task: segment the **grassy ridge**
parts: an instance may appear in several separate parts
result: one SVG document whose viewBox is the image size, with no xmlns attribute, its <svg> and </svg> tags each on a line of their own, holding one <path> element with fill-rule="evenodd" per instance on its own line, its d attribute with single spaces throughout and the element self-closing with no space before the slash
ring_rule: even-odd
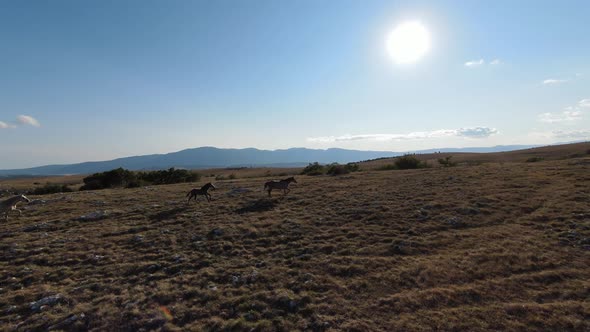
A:
<svg viewBox="0 0 590 332">
<path fill-rule="evenodd" d="M 590 269 L 587 264 L 590 245 L 590 158 L 564 160 L 395 171 L 354 172 L 340 177 L 299 177 L 289 196 L 267 199 L 261 189 L 266 178 L 241 178 L 219 182 L 211 203 L 203 201 L 186 205 L 184 195 L 194 184 L 179 184 L 129 189 L 113 189 L 42 196 L 48 202 L 28 206 L 21 218 L 13 218 L 0 226 L 0 324 L 8 329 L 43 330 L 51 327 L 69 330 L 246 330 L 467 330 L 559 330 L 582 331 L 590 329 Z M 79 218 L 100 211 L 94 218 Z"/>
</svg>

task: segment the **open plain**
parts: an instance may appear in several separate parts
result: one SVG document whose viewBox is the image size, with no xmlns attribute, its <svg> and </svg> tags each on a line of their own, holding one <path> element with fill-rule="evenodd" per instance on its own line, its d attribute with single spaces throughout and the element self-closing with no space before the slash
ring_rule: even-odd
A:
<svg viewBox="0 0 590 332">
<path fill-rule="evenodd" d="M 21 216 L 14 215 L 0 225 L 0 326 L 7 331 L 65 330 L 70 331 L 226 330 L 281 331 L 295 330 L 326 331 L 432 331 L 537 330 L 590 331 L 590 157 L 583 155 L 526 163 L 521 160 L 461 164 L 457 167 L 380 171 L 361 166 L 362 171 L 339 176 L 298 176 L 288 196 L 275 191 L 269 200 L 261 186 L 271 177 L 243 177 L 236 171 L 237 179 L 217 181 L 212 203 L 201 198 L 187 205 L 185 193 L 211 179 L 205 178 L 198 183 L 66 193 L 32 197 Z M 589 145 L 575 147 L 585 152 Z"/>
</svg>

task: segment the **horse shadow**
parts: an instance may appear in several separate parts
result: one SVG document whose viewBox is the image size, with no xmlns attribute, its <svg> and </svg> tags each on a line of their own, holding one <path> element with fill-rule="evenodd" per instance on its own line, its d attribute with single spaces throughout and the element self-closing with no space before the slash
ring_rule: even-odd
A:
<svg viewBox="0 0 590 332">
<path fill-rule="evenodd" d="M 162 220 L 171 219 L 179 214 L 187 211 L 189 207 L 183 206 L 181 207 L 177 207 L 159 212 L 154 214 L 149 217 L 152 220 L 156 220 L 160 221 Z"/>
<path fill-rule="evenodd" d="M 269 211 L 275 208 L 279 203 L 279 199 L 273 199 L 263 198 L 257 200 L 248 202 L 242 207 L 235 210 L 235 212 L 239 214 L 256 212 L 260 212 Z"/>
</svg>

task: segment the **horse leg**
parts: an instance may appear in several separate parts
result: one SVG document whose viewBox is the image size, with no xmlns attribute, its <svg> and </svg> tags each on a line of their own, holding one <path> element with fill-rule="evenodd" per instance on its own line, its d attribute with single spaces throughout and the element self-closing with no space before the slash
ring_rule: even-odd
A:
<svg viewBox="0 0 590 332">
<path fill-rule="evenodd" d="M 290 191 L 290 189 L 286 188 L 285 191 L 285 195 L 289 193 Z"/>
<path fill-rule="evenodd" d="M 207 193 L 206 193 L 205 197 L 206 197 L 208 202 L 212 201 L 211 200 L 211 195 Z"/>
<path fill-rule="evenodd" d="M 270 187 L 268 190 L 268 196 L 271 197 L 271 193 L 272 189 Z"/>
</svg>

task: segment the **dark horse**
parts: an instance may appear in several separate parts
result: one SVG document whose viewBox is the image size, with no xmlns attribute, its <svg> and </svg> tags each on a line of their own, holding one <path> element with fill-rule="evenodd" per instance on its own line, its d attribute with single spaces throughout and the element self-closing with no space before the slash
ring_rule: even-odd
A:
<svg viewBox="0 0 590 332">
<path fill-rule="evenodd" d="M 215 191 L 216 187 L 210 183 L 208 183 L 199 189 L 193 188 L 195 189 L 193 189 L 187 193 L 186 197 L 189 197 L 187 202 L 191 202 L 189 201 L 194 197 L 195 202 L 196 200 L 198 195 L 202 195 L 206 197 L 207 201 L 211 201 L 211 196 L 208 192 L 208 191 L 211 187 Z"/>
<path fill-rule="evenodd" d="M 271 191 L 274 189 L 283 190 L 283 193 L 286 195 L 290 190 L 288 187 L 291 182 L 297 183 L 297 181 L 293 178 L 295 177 L 289 177 L 289 178 L 278 181 L 272 181 L 266 182 L 264 186 L 264 190 L 267 190 L 268 192 L 269 197 L 271 197 Z"/>
</svg>

